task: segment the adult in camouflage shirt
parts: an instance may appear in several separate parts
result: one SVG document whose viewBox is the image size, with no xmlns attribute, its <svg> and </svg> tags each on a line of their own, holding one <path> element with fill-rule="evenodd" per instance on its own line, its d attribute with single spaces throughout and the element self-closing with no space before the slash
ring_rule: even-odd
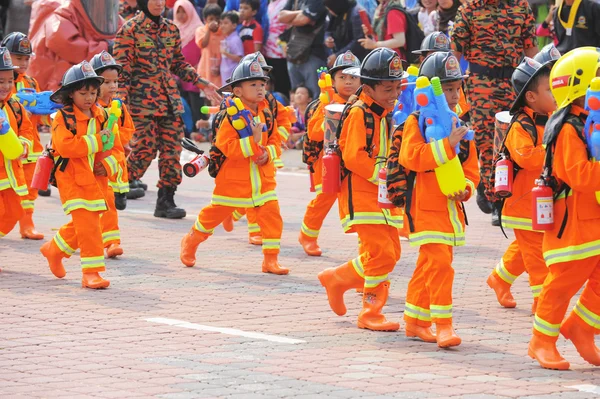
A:
<svg viewBox="0 0 600 399">
<path fill-rule="evenodd" d="M 510 80 L 514 70 L 519 64 L 524 55 L 532 58 L 538 52 L 535 31 L 535 20 L 527 0 L 472 0 L 460 6 L 453 28 L 452 37 L 452 48 L 459 59 L 463 55 L 469 63 L 470 77 L 466 81 L 467 96 L 471 107 L 470 115 L 475 133 L 475 141 L 479 154 L 481 182 L 478 188 L 477 204 L 484 213 L 492 213 L 492 225 L 499 225 L 499 207 L 494 205 L 497 201 L 489 184 L 492 171 L 495 116 L 497 112 L 508 110 L 515 97 Z"/>
<path fill-rule="evenodd" d="M 185 218 L 185 210 L 175 207 L 174 194 L 177 187 L 181 182 L 181 172 L 180 157 L 182 149 L 180 142 L 184 135 L 183 123 L 181 117 L 184 111 L 180 95 L 173 75 L 177 75 L 183 81 L 192 83 L 205 92 L 208 97 L 217 100 L 216 87 L 199 76 L 193 66 L 186 62 L 181 50 L 181 42 L 179 30 L 173 23 L 161 17 L 165 4 L 165 0 L 137 0 L 140 12 L 126 22 L 117 34 L 114 49 L 114 59 L 123 66 L 119 81 L 122 96 L 127 104 L 136 128 L 130 145 L 132 150 L 128 157 L 129 182 L 132 187 L 139 187 L 139 181 L 158 152 L 160 177 L 157 186 L 159 190 L 155 213 L 155 217 L 178 218 Z"/>
</svg>

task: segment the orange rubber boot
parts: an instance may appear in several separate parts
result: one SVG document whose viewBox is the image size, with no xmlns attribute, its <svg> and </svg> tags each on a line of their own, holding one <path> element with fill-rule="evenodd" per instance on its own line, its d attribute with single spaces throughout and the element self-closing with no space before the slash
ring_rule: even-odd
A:
<svg viewBox="0 0 600 399">
<path fill-rule="evenodd" d="M 536 359 L 543 368 L 558 370 L 567 370 L 570 368 L 570 364 L 561 356 L 557 349 L 555 340 L 548 337 L 547 338 L 534 333 L 528 348 L 528 353 L 531 358 Z"/>
<path fill-rule="evenodd" d="M 446 348 L 460 345 L 462 341 L 460 337 L 456 334 L 453 328 L 452 324 L 444 324 L 436 323 L 436 339 L 438 346 L 442 348 Z"/>
<path fill-rule="evenodd" d="M 249 235 L 249 244 L 254 245 L 261 246 L 263 241 L 263 239 L 262 235 L 258 234 L 259 235 Z"/>
<path fill-rule="evenodd" d="M 415 337 L 420 339 L 425 342 L 432 343 L 436 343 L 437 341 L 436 335 L 432 332 L 431 327 L 426 327 L 420 326 L 415 323 L 406 323 L 405 329 L 405 333 L 406 337 Z"/>
<path fill-rule="evenodd" d="M 65 256 L 63 252 L 54 244 L 54 239 L 45 243 L 41 246 L 40 251 L 45 258 L 46 256 L 51 272 L 58 278 L 63 278 L 66 274 L 65 268 L 62 263 L 62 260 Z"/>
<path fill-rule="evenodd" d="M 109 245 L 109 246 L 106 250 L 106 256 L 109 258 L 115 258 L 118 256 L 123 255 L 123 250 L 118 243 L 114 243 Z"/>
<path fill-rule="evenodd" d="M 532 305 L 531 311 L 532 315 L 535 315 L 537 309 L 538 299 L 539 298 L 534 298 Z"/>
<path fill-rule="evenodd" d="M 23 216 L 19 221 L 20 227 L 20 234 L 23 239 L 40 240 L 44 238 L 44 235 L 36 231 L 35 228 L 32 217 L 33 213 L 31 212 L 25 212 Z"/>
<path fill-rule="evenodd" d="M 317 243 L 317 239 L 310 239 L 306 237 L 301 233 L 300 232 L 299 238 L 299 242 L 303 248 L 306 254 L 310 256 L 321 256 L 322 252 L 320 248 Z"/>
<path fill-rule="evenodd" d="M 595 329 L 587 324 L 578 316 L 572 312 L 570 316 L 563 322 L 560 328 L 560 332 L 566 339 L 571 340 L 581 357 L 587 362 L 596 366 L 600 366 L 600 352 L 595 343 Z"/>
<path fill-rule="evenodd" d="M 282 267 L 278 262 L 278 254 L 264 254 L 264 259 L 262 265 L 262 273 L 270 273 L 280 275 L 287 275 L 290 269 Z"/>
<path fill-rule="evenodd" d="M 335 268 L 329 268 L 319 273 L 318 277 L 323 287 L 325 287 L 330 307 L 337 315 L 341 316 L 345 315 L 347 310 L 343 298 L 345 292 L 352 288 L 362 288 L 364 285 L 364 279 L 359 275 L 357 273 L 352 265 L 346 262 L 345 264 Z"/>
<path fill-rule="evenodd" d="M 507 283 L 501 279 L 493 273 L 488 277 L 487 282 L 488 286 L 494 290 L 498 301 L 500 305 L 506 308 L 512 308 L 516 307 L 516 302 L 513 297 L 510 291 L 511 285 Z"/>
<path fill-rule="evenodd" d="M 98 272 L 91 272 L 87 273 L 83 273 L 82 278 L 82 288 L 88 288 L 95 289 L 106 288 L 110 285 L 110 281 L 104 279 L 100 276 Z"/>
<path fill-rule="evenodd" d="M 381 312 L 382 308 L 386 304 L 388 296 L 390 283 L 388 282 L 384 282 L 373 288 L 365 288 L 363 295 L 363 308 L 358 317 L 358 327 L 375 331 L 397 331 L 400 327 L 399 323 L 388 321 Z"/>
<path fill-rule="evenodd" d="M 226 232 L 230 232 L 233 231 L 234 227 L 234 223 L 233 218 L 230 214 L 222 223 L 223 227 Z"/>
<path fill-rule="evenodd" d="M 207 237 L 193 228 L 192 228 L 189 233 L 185 235 L 182 239 L 181 244 L 180 259 L 183 264 L 188 267 L 193 267 L 196 261 L 196 257 L 195 255 L 199 244 L 205 240 Z"/>
</svg>

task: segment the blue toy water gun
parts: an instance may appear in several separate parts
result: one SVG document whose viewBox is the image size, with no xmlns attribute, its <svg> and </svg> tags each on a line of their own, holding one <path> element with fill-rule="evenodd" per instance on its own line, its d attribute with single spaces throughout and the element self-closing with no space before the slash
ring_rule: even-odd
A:
<svg viewBox="0 0 600 399">
<path fill-rule="evenodd" d="M 48 115 L 53 113 L 64 106 L 50 100 L 51 91 L 37 92 L 31 88 L 22 88 L 15 95 L 17 99 L 25 108 L 25 109 L 33 114 L 40 115 Z"/>
<path fill-rule="evenodd" d="M 398 100 L 393 112 L 393 120 L 395 125 L 400 125 L 404 123 L 410 114 L 416 110 L 414 99 L 414 92 L 416 87 L 416 83 L 418 75 L 418 68 L 410 65 L 407 70 L 409 75 L 408 78 L 402 81 L 403 90 L 398 98 Z"/>
<path fill-rule="evenodd" d="M 422 76 L 417 79 L 415 93 L 415 101 L 420 107 L 419 126 L 425 126 L 425 138 L 427 142 L 435 141 L 443 139 L 450 135 L 455 124 L 460 123 L 458 115 L 450 109 L 442 89 L 440 79 L 437 77 L 432 78 L 431 83 L 427 77 Z M 463 139 L 470 140 L 474 140 L 474 132 L 470 129 Z M 455 148 L 456 154 L 460 153 L 460 146 L 458 143 Z"/>
<path fill-rule="evenodd" d="M 252 130 L 253 122 L 253 118 L 249 110 L 245 109 L 245 108 L 242 102 L 239 98 L 229 98 L 226 100 L 227 114 L 231 117 L 233 126 L 236 130 L 241 138 L 251 137 L 253 135 Z M 263 131 L 266 131 L 266 126 L 264 126 Z"/>
<path fill-rule="evenodd" d="M 589 112 L 584 129 L 592 157 L 594 161 L 600 161 L 600 77 L 594 77 L 587 91 L 585 99 L 585 109 Z M 600 204 L 600 190 L 596 195 L 597 202 Z"/>
</svg>

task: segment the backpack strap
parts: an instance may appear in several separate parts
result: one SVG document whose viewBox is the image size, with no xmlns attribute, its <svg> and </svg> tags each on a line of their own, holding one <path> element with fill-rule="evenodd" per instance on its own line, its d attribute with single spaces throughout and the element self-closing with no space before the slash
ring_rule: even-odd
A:
<svg viewBox="0 0 600 399">
<path fill-rule="evenodd" d="M 271 111 L 273 119 L 277 120 L 278 114 L 278 102 L 274 95 L 271 92 L 267 91 L 266 94 L 266 98 L 269 104 L 269 107 Z"/>
<path fill-rule="evenodd" d="M 308 105 L 305 112 L 305 124 L 308 125 L 308 122 L 312 117 L 321 103 L 319 98 L 318 98 L 309 103 Z"/>
<path fill-rule="evenodd" d="M 15 99 L 11 96 L 7 101 L 7 102 L 11 109 L 16 119 L 18 129 L 19 128 L 20 129 L 23 119 L 23 110 L 21 104 Z"/>
</svg>

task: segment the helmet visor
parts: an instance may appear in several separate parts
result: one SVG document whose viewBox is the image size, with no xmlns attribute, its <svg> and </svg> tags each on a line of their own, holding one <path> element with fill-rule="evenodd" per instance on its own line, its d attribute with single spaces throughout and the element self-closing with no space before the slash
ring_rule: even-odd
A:
<svg viewBox="0 0 600 399">
<path fill-rule="evenodd" d="M 80 0 L 86 13 L 92 24 L 98 32 L 104 35 L 115 35 L 118 29 L 119 16 L 118 12 L 119 8 L 119 0 Z"/>
</svg>

